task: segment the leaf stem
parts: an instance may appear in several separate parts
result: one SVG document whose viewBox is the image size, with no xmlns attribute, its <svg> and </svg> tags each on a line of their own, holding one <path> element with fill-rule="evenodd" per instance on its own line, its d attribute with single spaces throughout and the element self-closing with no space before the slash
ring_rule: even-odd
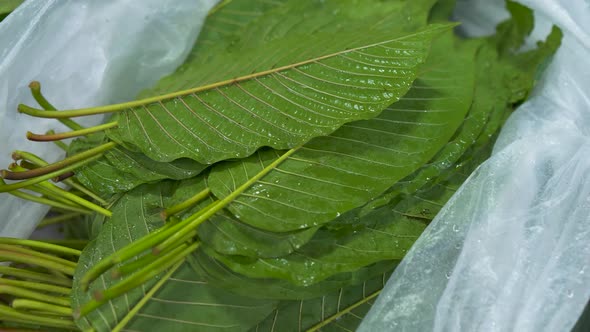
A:
<svg viewBox="0 0 590 332">
<path fill-rule="evenodd" d="M 15 296 L 15 297 L 26 298 L 59 305 L 66 306 L 71 306 L 71 303 L 68 297 L 52 296 L 23 288 L 9 285 L 0 285 L 0 294 L 5 294 Z"/>
<path fill-rule="evenodd" d="M 29 140 L 34 141 L 41 142 L 56 141 L 65 139 L 70 138 L 82 136 L 106 130 L 117 126 L 119 124 L 116 122 L 111 122 L 103 124 L 96 126 L 73 131 L 55 134 L 35 134 L 28 131 L 26 135 Z"/>
<path fill-rule="evenodd" d="M 40 82 L 36 81 L 32 81 L 29 85 L 30 91 L 34 98 L 41 107 L 46 111 L 50 111 L 52 112 L 57 110 L 43 95 L 41 91 L 41 86 Z M 84 128 L 74 121 L 70 119 L 60 119 L 59 121 L 66 126 L 73 130 L 80 130 Z"/>
<path fill-rule="evenodd" d="M 56 278 L 54 276 L 44 273 L 35 272 L 23 269 L 16 268 L 4 266 L 0 265 L 0 273 L 3 275 L 7 275 L 24 279 L 33 280 L 40 282 L 48 283 L 68 287 L 72 287 L 72 280 L 63 278 L 62 279 Z"/>
<path fill-rule="evenodd" d="M 9 194 L 22 199 L 27 200 L 41 204 L 63 209 L 69 211 L 73 211 L 77 213 L 86 214 L 90 214 L 93 212 L 88 210 L 76 207 L 66 204 L 59 202 L 54 201 L 43 197 L 41 197 L 16 190 L 14 190 L 9 192 Z M 2 185 L 6 185 L 4 181 L 0 179 L 0 189 Z"/>
<path fill-rule="evenodd" d="M 139 311 L 168 280 L 173 274 L 184 262 L 184 260 L 179 262 L 168 271 L 140 300 L 125 316 L 112 330 L 112 332 L 120 332 Z"/>
<path fill-rule="evenodd" d="M 85 160 L 80 161 L 69 166 L 63 168 L 44 175 L 18 182 L 4 185 L 0 185 L 0 193 L 12 191 L 18 189 L 24 188 L 28 186 L 36 184 L 53 178 L 60 175 L 76 169 L 82 166 L 98 159 L 103 155 L 99 154 L 89 158 Z"/>
<path fill-rule="evenodd" d="M 27 246 L 33 248 L 41 249 L 61 254 L 77 256 L 81 256 L 81 251 L 74 249 L 41 241 L 14 238 L 0 237 L 0 244 L 7 244 Z"/>
<path fill-rule="evenodd" d="M 306 330 L 306 332 L 313 332 L 320 331 L 322 327 L 323 327 L 331 323 L 335 320 L 354 309 L 376 297 L 380 294 L 381 290 L 379 290 L 348 307 L 323 320 L 323 321 L 317 324 Z"/>
<path fill-rule="evenodd" d="M 117 278 L 128 275 L 138 270 L 156 260 L 159 259 L 160 256 L 169 252 L 175 248 L 180 244 L 184 243 L 196 236 L 196 231 L 193 231 L 181 240 L 174 243 L 156 252 L 155 250 L 142 256 L 136 260 L 121 266 L 117 267 L 113 270 L 111 274 L 113 278 Z"/>
<path fill-rule="evenodd" d="M 78 217 L 82 216 L 84 214 L 77 212 L 70 212 L 72 213 L 67 213 L 56 216 L 43 219 L 41 221 L 37 226 L 37 228 L 40 228 L 55 224 L 73 220 Z"/>
<path fill-rule="evenodd" d="M 66 143 L 59 141 L 53 141 L 53 144 L 57 146 L 65 152 L 67 153 L 69 147 L 68 146 Z M 46 132 L 47 135 L 51 135 L 55 133 L 55 131 L 54 130 L 50 130 Z"/>
<path fill-rule="evenodd" d="M 5 305 L 0 304 L 0 315 L 3 321 L 7 322 L 8 321 L 16 323 L 32 324 L 36 324 L 45 327 L 51 327 L 62 328 L 75 329 L 76 327 L 72 319 L 55 318 L 43 317 L 39 315 L 24 313 L 16 310 Z"/>
<path fill-rule="evenodd" d="M 109 142 L 70 157 L 68 157 L 58 162 L 34 169 L 23 172 L 12 172 L 5 170 L 1 170 L 3 179 L 16 180 L 21 180 L 28 179 L 44 175 L 64 168 L 65 167 L 94 156 L 99 155 L 115 147 L 117 143 Z"/>
<path fill-rule="evenodd" d="M 62 272 L 68 275 L 73 275 L 75 271 L 75 268 L 70 266 L 62 265 L 53 261 L 47 261 L 34 256 L 10 250 L 0 250 L 0 260 L 16 262 L 28 264 L 35 265 L 46 268 L 50 270 Z"/>
<path fill-rule="evenodd" d="M 182 211 L 190 207 L 199 202 L 208 196 L 211 192 L 208 187 L 185 201 L 173 206 L 167 208 L 163 211 L 162 216 L 164 220 L 169 216 L 173 215 Z"/>
<path fill-rule="evenodd" d="M 12 307 L 16 309 L 35 310 L 45 312 L 52 314 L 56 314 L 64 316 L 71 318 L 73 313 L 71 307 L 67 307 L 56 305 L 46 303 L 32 300 L 24 299 L 16 299 L 12 301 Z"/>
<path fill-rule="evenodd" d="M 414 33 L 399 37 L 366 45 L 350 48 L 294 63 L 250 74 L 205 85 L 198 87 L 129 102 L 82 109 L 67 110 L 56 112 L 47 112 L 27 106 L 23 104 L 18 104 L 18 111 L 32 116 L 46 118 L 68 118 L 108 113 L 116 112 L 131 108 L 159 102 L 166 100 L 210 90 L 221 87 L 227 86 L 282 71 L 309 64 L 366 48 L 385 44 L 406 39 L 420 34 L 448 30 L 457 24 L 438 24 L 432 29 L 418 31 Z"/>
<path fill-rule="evenodd" d="M 96 292 L 94 298 L 87 302 L 80 310 L 79 317 L 83 317 L 109 300 L 117 297 L 147 282 L 155 277 L 163 271 L 183 260 L 188 255 L 198 248 L 199 243 L 194 243 L 191 245 L 183 244 L 173 250 L 162 256 L 157 260 L 146 266 L 141 270 L 129 277 L 121 281 L 107 289 L 101 292 Z"/>
<path fill-rule="evenodd" d="M 42 182 L 38 184 L 30 187 L 29 189 L 35 191 L 39 192 L 57 201 L 60 201 L 65 204 L 73 204 L 72 208 L 83 207 L 96 212 L 103 215 L 107 217 L 111 217 L 112 215 L 111 211 L 110 211 L 66 190 L 63 189 L 51 183 L 47 182 Z M 17 167 L 12 168 L 18 171 L 23 168 Z"/>
<path fill-rule="evenodd" d="M 76 263 L 59 257 L 48 254 L 43 253 L 16 245 L 12 244 L 0 244 L 0 250 L 11 251 L 16 253 L 20 253 L 32 256 L 48 262 L 53 262 L 64 266 L 68 266 L 74 268 L 76 267 Z"/>
<path fill-rule="evenodd" d="M 80 286 L 83 290 L 87 290 L 90 283 L 95 280 L 114 265 L 129 259 L 173 236 L 179 238 L 195 229 L 203 222 L 230 203 L 253 184 L 263 177 L 298 150 L 298 147 L 287 151 L 249 180 L 223 199 L 210 204 L 202 210 L 197 212 L 186 219 L 171 226 L 159 232 L 154 232 L 145 236 L 137 242 L 130 243 L 118 251 L 110 255 L 93 266 L 80 280 Z"/>
<path fill-rule="evenodd" d="M 46 165 L 50 164 L 44 160 L 36 155 L 32 153 L 23 151 L 15 151 L 13 154 L 13 159 L 19 159 L 23 161 L 29 161 L 38 167 L 48 166 Z M 87 195 L 98 202 L 103 205 L 107 205 L 107 202 L 97 195 L 85 187 L 79 184 L 72 179 L 66 179 L 62 182 L 78 190 Z"/>
<path fill-rule="evenodd" d="M 61 287 L 62 286 L 49 285 L 42 283 L 25 281 L 17 280 L 12 279 L 0 278 L 0 285 L 7 285 L 14 286 L 27 289 L 37 290 L 65 295 L 70 295 L 71 291 L 71 288 Z"/>
</svg>

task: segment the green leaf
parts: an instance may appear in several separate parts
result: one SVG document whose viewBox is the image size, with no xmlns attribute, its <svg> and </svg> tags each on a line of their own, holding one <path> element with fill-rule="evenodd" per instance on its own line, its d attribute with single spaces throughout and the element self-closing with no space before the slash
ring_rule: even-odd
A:
<svg viewBox="0 0 590 332">
<path fill-rule="evenodd" d="M 185 157 L 171 162 L 157 162 L 150 159 L 141 153 L 132 151 L 120 146 L 106 152 L 104 156 L 97 160 L 76 170 L 76 178 L 85 186 L 92 191 L 106 198 L 110 197 L 114 194 L 128 191 L 142 184 L 155 182 L 166 179 L 180 180 L 196 176 L 207 167 Z M 95 135 L 85 139 L 77 139 L 70 145 L 68 154 L 72 155 L 78 152 L 101 144 L 104 140 L 104 135 Z"/>
<path fill-rule="evenodd" d="M 231 64 L 240 68 L 244 73 L 259 72 L 236 79 L 225 77 L 229 80 L 129 104 L 135 105 L 115 117 L 119 124 L 117 129 L 109 130 L 108 134 L 114 141 L 132 144 L 153 160 L 169 161 L 185 157 L 207 164 L 230 158 L 248 156 L 263 145 L 281 149 L 296 146 L 314 137 L 331 133 L 344 123 L 376 116 L 387 106 L 405 94 L 416 77 L 420 65 L 426 58 L 431 39 L 441 32 L 448 29 L 450 25 L 437 25 L 412 33 L 397 33 L 390 31 L 362 31 L 340 34 L 336 43 L 332 34 L 319 34 L 299 40 L 292 52 L 279 54 L 268 51 L 293 49 L 293 40 L 282 39 L 239 57 L 219 57 L 218 64 L 209 63 L 206 69 L 216 69 Z M 256 59 L 262 63 L 245 63 L 245 59 Z M 215 73 L 216 82 L 225 76 Z M 350 75 L 342 76 L 340 71 L 346 71 Z M 269 70 L 260 72 L 260 66 Z"/>
<path fill-rule="evenodd" d="M 339 230 L 320 229 L 308 243 L 288 256 L 273 258 L 263 258 L 253 259 L 240 256 L 231 256 L 221 255 L 209 250 L 204 252 L 214 257 L 236 272 L 252 278 L 274 278 L 287 280 L 298 286 L 308 286 L 323 280 L 335 274 L 346 272 L 353 272 L 362 267 L 384 260 L 401 260 L 427 225 L 425 223 L 403 216 L 391 207 L 384 207 L 374 211 L 370 214 L 357 219 L 352 227 L 337 229 Z"/>
<path fill-rule="evenodd" d="M 224 265 L 202 251 L 197 251 L 193 256 L 189 257 L 189 262 L 198 274 L 206 276 L 207 281 L 213 285 L 224 289 L 236 294 L 253 298 L 261 299 L 284 300 L 293 300 L 310 299 L 318 297 L 328 292 L 337 290 L 343 287 L 360 284 L 364 281 L 391 269 L 392 266 L 398 262 L 384 261 L 357 269 L 356 271 L 336 274 L 329 278 L 320 282 L 306 286 L 295 285 L 285 280 L 274 279 L 270 278 L 249 278 L 243 275 L 233 272 Z"/>
<path fill-rule="evenodd" d="M 165 285 L 149 299 L 147 303 L 125 329 L 140 331 L 182 331 L 193 332 L 202 331 L 206 332 L 213 331 L 245 331 L 254 326 L 276 308 L 276 301 L 256 299 L 240 296 L 218 288 L 212 287 L 203 277 L 196 273 L 187 262 L 167 280 Z"/>
<path fill-rule="evenodd" d="M 313 139 L 229 205 L 229 210 L 243 222 L 258 228 L 275 232 L 286 232 L 321 225 L 377 196 L 401 179 L 410 174 L 431 158 L 450 138 L 461 123 L 471 103 L 474 73 L 472 65 L 475 49 L 472 45 L 455 50 L 451 34 L 437 40 L 432 58 L 410 92 L 374 119 L 344 125 L 332 135 Z M 219 163 L 212 168 L 209 178 L 209 186 L 216 197 L 223 198 L 279 156 L 275 150 L 260 150 L 254 156 L 236 161 Z M 445 53 L 452 52 L 455 56 L 441 56 L 443 48 Z"/>
<path fill-rule="evenodd" d="M 145 185 L 124 195 L 112 208 L 113 215 L 111 219 L 103 225 L 97 237 L 84 249 L 79 261 L 74 278 L 74 285 L 72 291 L 72 306 L 75 311 L 91 299 L 91 294 L 95 291 L 104 289 L 114 284 L 118 280 L 113 280 L 108 274 L 102 275 L 96 282 L 92 284 L 89 292 L 85 292 L 79 288 L 79 280 L 86 271 L 101 259 L 127 244 L 138 239 L 163 225 L 163 221 L 160 216 L 164 199 L 173 188 L 173 184 L 168 182 L 155 185 Z M 125 313 L 132 309 L 133 305 L 143 297 L 145 293 L 157 280 L 152 280 L 144 285 L 128 292 L 124 296 L 109 302 L 76 323 L 84 330 L 91 326 L 98 331 L 108 331 L 115 326 Z"/>
<path fill-rule="evenodd" d="M 239 66 L 223 64 L 223 72 L 218 71 L 215 65 L 220 63 L 217 59 L 231 53 L 239 56 L 256 48 L 269 49 L 268 43 L 287 38 L 291 40 L 289 49 L 307 40 L 310 36 L 318 33 L 334 35 L 362 30 L 401 31 L 412 32 L 426 26 L 426 13 L 435 0 L 416 0 L 411 2 L 395 0 L 391 1 L 369 0 L 362 1 L 354 0 L 326 1 L 319 0 L 301 1 L 296 0 L 262 1 L 240 0 L 228 0 L 221 3 L 211 11 L 197 42 L 184 64 L 176 72 L 160 81 L 156 87 L 143 92 L 141 96 L 145 97 L 162 95 L 172 91 L 190 89 L 195 83 L 204 84 L 212 80 L 202 77 L 203 67 L 212 62 L 215 69 L 212 76 L 238 77 L 248 73 L 242 70 Z M 265 57 L 256 57 L 258 71 L 269 67 L 275 63 L 264 65 Z M 242 66 L 244 61 L 238 61 Z"/>
<path fill-rule="evenodd" d="M 370 308 L 391 274 L 391 270 L 380 275 L 367 280 L 361 284 L 347 287 L 331 292 L 327 292 L 322 296 L 314 299 L 295 301 L 285 301 L 262 322 L 257 325 L 251 332 L 278 331 L 288 332 L 293 331 L 335 331 L 355 331 Z"/>
<path fill-rule="evenodd" d="M 199 35 L 198 40 L 185 61 L 177 70 L 177 72 L 182 72 L 193 66 L 196 63 L 206 61 L 208 57 L 218 55 L 217 51 L 212 51 L 212 48 L 221 51 L 234 43 L 237 37 L 246 30 L 248 25 L 260 17 L 266 14 L 273 9 L 283 5 L 290 0 L 259 1 L 261 0 L 224 0 L 211 10 Z M 166 78 L 157 85 L 162 85 L 166 81 L 174 82 L 175 75 L 173 74 L 168 78 Z"/>
<path fill-rule="evenodd" d="M 10 13 L 16 9 L 17 7 L 21 5 L 24 0 L 2 0 L 0 3 L 0 16 L 6 15 Z"/>
<path fill-rule="evenodd" d="M 214 216 L 199 227 L 199 238 L 206 243 L 217 252 L 229 255 L 239 255 L 251 257 L 280 257 L 291 253 L 305 244 L 312 238 L 318 229 L 318 227 L 314 227 L 298 231 L 277 233 L 263 230 L 253 227 L 234 218 L 230 213 L 224 211 Z"/>
<path fill-rule="evenodd" d="M 96 331 L 109 331 L 120 324 L 129 313 L 133 311 L 138 302 L 145 298 L 146 302 L 134 315 L 128 326 L 132 330 L 149 330 L 172 329 L 176 331 L 223 331 L 248 330 L 275 308 L 276 302 L 271 300 L 258 300 L 237 295 L 211 286 L 202 275 L 198 274 L 192 267 L 184 264 L 169 277 L 161 287 L 152 295 L 146 295 L 161 276 L 153 279 L 138 288 L 129 291 L 124 295 L 110 301 L 76 322 L 83 330 L 92 327 Z M 90 292 L 83 292 L 79 287 L 80 277 L 100 259 L 159 227 L 163 224 L 160 214 L 164 206 L 169 204 L 170 198 L 178 186 L 177 182 L 166 181 L 153 185 L 143 185 L 125 194 L 113 207 L 113 217 L 104 224 L 95 240 L 84 249 L 75 274 L 72 301 L 73 308 L 77 309 L 90 300 L 90 294 L 104 289 L 119 281 L 107 273 L 91 285 Z"/>
</svg>

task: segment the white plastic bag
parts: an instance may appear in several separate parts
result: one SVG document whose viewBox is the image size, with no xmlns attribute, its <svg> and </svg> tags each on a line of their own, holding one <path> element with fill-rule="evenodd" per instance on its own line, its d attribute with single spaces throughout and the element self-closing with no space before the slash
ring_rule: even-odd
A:
<svg viewBox="0 0 590 332">
<path fill-rule="evenodd" d="M 218 0 L 119 0 L 97 1 L 86 0 L 70 1 L 44 0 L 27 0 L 0 24 L 0 143 L 0 168 L 5 168 L 11 162 L 10 155 L 14 149 L 31 151 L 51 162 L 63 157 L 63 152 L 49 143 L 36 143 L 25 141 L 26 130 L 41 134 L 52 128 L 60 132 L 66 129 L 55 120 L 47 119 L 36 119 L 16 112 L 17 103 L 36 105 L 27 87 L 32 80 L 41 81 L 43 93 L 58 109 L 88 107 L 133 99 L 139 91 L 154 84 L 160 77 L 173 71 L 184 59 L 192 47 L 207 13 Z M 46 213 L 47 208 L 36 203 L 26 202 L 6 194 L 0 194 L 0 236 L 28 237 L 41 217 Z M 86 125 L 96 124 L 101 121 L 102 117 L 75 119 Z"/>
<path fill-rule="evenodd" d="M 547 27 L 551 21 L 561 27 L 565 35 L 560 48 L 536 89 L 533 97 L 519 108 L 507 122 L 495 147 L 493 156 L 474 173 L 448 203 L 420 238 L 397 269 L 360 327 L 359 331 L 570 331 L 574 326 L 590 297 L 590 89 L 590 2 L 582 0 L 519 1 L 535 10 L 542 27 Z"/>
</svg>

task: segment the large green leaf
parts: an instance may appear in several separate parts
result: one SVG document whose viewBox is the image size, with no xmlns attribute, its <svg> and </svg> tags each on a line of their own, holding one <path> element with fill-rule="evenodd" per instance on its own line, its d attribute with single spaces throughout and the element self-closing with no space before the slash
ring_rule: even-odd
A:
<svg viewBox="0 0 590 332">
<path fill-rule="evenodd" d="M 306 286 L 296 285 L 285 280 L 266 278 L 249 278 L 245 276 L 234 272 L 218 261 L 202 251 L 197 251 L 189 260 L 192 266 L 198 274 L 206 276 L 207 281 L 213 285 L 243 296 L 260 299 L 285 300 L 293 300 L 310 299 L 318 297 L 328 292 L 340 289 L 340 288 L 359 284 L 366 280 L 381 274 L 390 269 L 396 262 L 388 261 L 384 261 L 371 265 L 360 268 L 353 272 L 348 272 L 336 274 L 329 278 L 320 282 Z"/>
<path fill-rule="evenodd" d="M 177 159 L 171 162 L 157 162 L 150 159 L 141 153 L 129 150 L 121 146 L 117 146 L 105 153 L 103 157 L 94 162 L 84 166 L 76 170 L 76 178 L 85 186 L 92 191 L 106 198 L 114 194 L 128 191 L 142 184 L 154 182 L 165 179 L 185 179 L 195 176 L 207 167 L 188 158 Z M 68 153 L 71 155 L 104 142 L 104 137 L 100 135 L 94 135 L 86 139 L 79 139 L 70 144 Z"/>
<path fill-rule="evenodd" d="M 361 284 L 347 287 L 331 292 L 327 292 L 322 296 L 314 299 L 295 301 L 285 301 L 271 314 L 262 322 L 250 331 L 263 332 L 267 331 L 276 332 L 306 331 L 312 329 L 319 331 L 354 331 L 358 326 L 372 305 L 376 297 L 384 286 L 391 273 L 390 271 L 365 281 Z"/>
<path fill-rule="evenodd" d="M 426 24 L 426 9 L 432 5 L 433 0 L 423 0 L 410 3 L 403 1 L 397 1 L 364 3 L 362 7 L 354 0 L 334 2 L 312 1 L 307 2 L 291 1 L 271 3 L 236 0 L 223 2 L 210 15 L 201 37 L 186 62 L 173 74 L 161 80 L 155 88 L 143 92 L 142 97 L 147 97 L 164 94 L 171 91 L 190 88 L 187 83 L 195 84 L 203 81 L 203 68 L 219 66 L 208 64 L 206 58 L 223 56 L 230 48 L 233 53 L 240 54 L 253 48 L 265 48 L 267 42 L 288 36 L 297 36 L 306 43 L 309 33 L 316 32 L 339 34 L 343 31 L 355 31 L 359 25 L 366 26 L 366 22 L 374 22 L 373 28 L 379 27 L 383 30 L 392 31 L 412 31 Z M 81 181 L 91 189 L 105 196 L 128 190 L 140 184 L 166 178 L 181 179 L 187 176 L 174 172 L 170 175 L 165 171 L 154 175 L 151 169 L 145 169 L 142 165 L 162 164 L 134 151 L 138 149 L 129 143 L 123 145 L 128 148 L 107 153 L 105 157 L 79 171 Z M 196 162 L 190 163 L 187 158 L 183 158 L 179 165 L 182 169 L 185 164 L 192 170 L 203 169 L 202 165 Z M 240 66 L 224 73 L 215 72 L 213 78 L 218 78 L 224 75 L 238 75 L 242 72 Z M 139 164 L 140 168 L 133 174 L 120 173 L 121 170 L 134 169 Z M 121 143 L 127 143 L 115 134 L 110 134 Z M 215 48 L 207 44 L 216 41 Z M 413 17 L 411 21 L 405 22 L 408 16 Z M 237 63 L 244 60 L 240 58 L 232 62 Z M 147 177 L 142 176 L 141 172 L 147 172 Z M 288 12 L 288 20 L 283 19 Z M 302 42 L 293 39 L 298 45 Z"/>
<path fill-rule="evenodd" d="M 200 33 L 198 42 L 192 50 L 188 57 L 186 62 L 191 63 L 194 59 L 199 58 L 199 53 L 206 52 L 212 47 L 228 47 L 234 39 L 234 35 L 246 29 L 247 25 L 269 11 L 290 1 L 288 0 L 277 0 L 273 1 L 253 0 L 224 0 L 211 10 Z"/>
<path fill-rule="evenodd" d="M 87 270 L 103 258 L 131 242 L 139 239 L 153 230 L 158 228 L 164 224 L 159 214 L 164 203 L 164 199 L 173 188 L 171 183 L 163 183 L 155 185 L 146 185 L 124 195 L 112 208 L 113 215 L 111 219 L 103 225 L 97 237 L 85 248 L 77 266 L 72 293 L 72 306 L 75 310 L 91 299 L 91 294 L 97 290 L 102 290 L 117 282 L 107 274 L 101 276 L 97 281 L 92 284 L 89 292 L 85 292 L 79 288 L 79 280 Z M 78 320 L 77 324 L 84 329 L 93 326 L 96 331 L 107 331 L 119 322 L 125 313 L 132 309 L 134 303 L 140 300 L 151 286 L 157 281 L 155 279 L 127 293 L 123 296 L 112 301 L 91 313 L 85 318 Z"/>
<path fill-rule="evenodd" d="M 113 140 L 132 144 L 153 160 L 169 161 L 185 157 L 207 164 L 230 158 L 248 156 L 263 145 L 280 149 L 289 148 L 301 144 L 314 137 L 331 133 L 344 123 L 376 116 L 387 106 L 396 101 L 406 93 L 417 75 L 420 64 L 426 59 L 432 38 L 450 26 L 437 25 L 412 33 L 397 33 L 389 31 L 357 31 L 353 33 L 339 33 L 335 43 L 333 34 L 314 35 L 302 40 L 298 37 L 296 45 L 288 39 L 282 39 L 254 51 L 236 56 L 218 57 L 220 63 L 208 63 L 207 68 L 222 68 L 228 64 L 244 63 L 244 59 L 257 59 L 257 63 L 249 62 L 240 67 L 244 73 L 260 72 L 237 79 L 216 74 L 212 84 L 128 104 L 132 107 L 117 115 L 118 127 L 108 131 Z M 259 72 L 259 67 L 269 70 Z M 269 50 L 283 50 L 278 53 Z"/>
<path fill-rule="evenodd" d="M 476 44 L 455 46 L 453 37 L 449 34 L 435 43 L 433 56 L 410 92 L 374 119 L 347 124 L 331 135 L 316 138 L 306 144 L 275 169 L 255 184 L 229 206 L 229 210 L 243 222 L 258 228 L 276 232 L 283 232 L 317 226 L 330 221 L 346 211 L 359 206 L 376 197 L 398 181 L 414 171 L 427 161 L 448 141 L 462 121 L 470 105 L 473 92 L 473 60 Z M 220 163 L 214 166 L 209 177 L 209 185 L 213 193 L 220 199 L 226 196 L 277 158 L 279 154 L 274 150 L 260 150 L 254 156 L 240 160 Z"/>
<path fill-rule="evenodd" d="M 276 258 L 259 258 L 255 259 L 238 256 L 228 256 L 217 254 L 210 250 L 205 252 L 221 261 L 233 271 L 252 278 L 274 278 L 287 280 L 296 285 L 307 286 L 323 280 L 335 274 L 346 272 L 353 272 L 362 267 L 383 260 L 401 260 L 427 225 L 424 223 L 400 214 L 391 207 L 384 207 L 355 220 L 355 225 L 334 230 L 321 228 L 309 242 L 289 255 Z"/>
<path fill-rule="evenodd" d="M 128 327 L 133 330 L 146 331 L 169 329 L 176 331 L 225 331 L 246 330 L 253 326 L 275 308 L 276 302 L 271 300 L 258 300 L 237 295 L 211 286 L 205 278 L 185 263 L 169 277 L 161 287 L 151 296 L 148 292 L 160 278 L 154 278 L 140 287 L 108 302 L 76 322 L 83 330 L 91 327 L 96 331 L 109 331 L 120 323 L 124 318 L 143 299 L 147 301 L 130 322 Z M 97 290 L 102 290 L 118 282 L 109 273 L 105 274 L 91 285 L 90 291 L 84 292 L 79 287 L 79 278 L 100 259 L 162 225 L 160 213 L 178 186 L 176 182 L 167 181 L 154 185 L 143 185 L 123 195 L 112 208 L 113 217 L 104 224 L 95 240 L 85 248 L 76 271 L 72 296 L 72 305 L 75 310 L 89 301 L 92 293 Z"/>
<path fill-rule="evenodd" d="M 276 301 L 255 299 L 240 296 L 212 286 L 186 262 L 166 282 L 163 287 L 151 297 L 147 303 L 134 317 L 125 329 L 136 331 L 185 331 L 189 332 L 206 331 L 246 331 L 267 316 L 276 306 Z"/>
<path fill-rule="evenodd" d="M 210 14 L 196 44 L 184 64 L 173 74 L 161 80 L 154 88 L 144 91 L 141 96 L 146 97 L 162 95 L 170 92 L 189 89 L 198 84 L 205 84 L 224 77 L 236 77 L 250 73 L 241 68 L 246 63 L 240 60 L 217 67 L 221 63 L 217 59 L 231 53 L 240 56 L 255 49 L 264 56 L 257 56 L 255 64 L 258 71 L 268 68 L 275 62 L 265 64 L 268 56 L 263 50 L 272 49 L 268 43 L 287 38 L 291 49 L 294 45 L 304 48 L 310 35 L 321 34 L 335 35 L 349 32 L 379 29 L 390 33 L 413 32 L 427 25 L 427 12 L 435 0 L 416 0 L 411 2 L 396 0 L 387 1 L 375 0 L 341 0 L 335 1 L 311 0 L 307 1 L 291 0 L 272 1 L 228 0 L 219 4 Z M 206 71 L 205 66 L 213 66 L 214 71 Z M 320 46 L 311 44 L 312 50 Z M 321 47 L 331 47 L 331 43 Z M 204 74 L 212 76 L 206 78 Z"/>
</svg>

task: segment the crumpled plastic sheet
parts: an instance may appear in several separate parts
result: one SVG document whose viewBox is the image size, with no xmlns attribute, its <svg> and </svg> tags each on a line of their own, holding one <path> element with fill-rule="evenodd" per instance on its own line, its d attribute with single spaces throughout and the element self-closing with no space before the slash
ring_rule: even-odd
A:
<svg viewBox="0 0 590 332">
<path fill-rule="evenodd" d="M 33 118 L 16 112 L 17 103 L 36 105 L 27 86 L 33 80 L 41 81 L 43 94 L 59 109 L 79 108 L 132 100 L 140 90 L 151 86 L 161 77 L 172 72 L 184 59 L 192 47 L 207 13 L 218 0 L 146 0 L 122 1 L 118 0 L 98 1 L 85 0 L 71 1 L 45 0 L 27 0 L 0 24 L 0 143 L 0 168 L 5 168 L 11 161 L 11 152 L 16 149 L 33 152 L 51 162 L 63 157 L 63 152 L 50 143 L 36 143 L 27 141 L 24 136 L 27 130 L 37 133 L 43 133 L 50 129 L 61 131 L 68 130 L 56 120 Z M 0 237 L 28 237 L 40 219 L 47 212 L 47 207 L 31 202 L 27 202 L 6 194 L 0 194 Z M 86 126 L 102 122 L 102 116 L 75 119 Z"/>
<path fill-rule="evenodd" d="M 590 297 L 590 89 L 590 2 L 582 0 L 539 1 L 521 0 L 520 2 L 536 10 L 536 18 L 559 26 L 565 34 L 561 47 L 544 73 L 531 98 L 509 118 L 495 146 L 492 157 L 477 169 L 429 226 L 396 270 L 360 327 L 358 331 L 569 331 L 574 327 Z"/>
</svg>

